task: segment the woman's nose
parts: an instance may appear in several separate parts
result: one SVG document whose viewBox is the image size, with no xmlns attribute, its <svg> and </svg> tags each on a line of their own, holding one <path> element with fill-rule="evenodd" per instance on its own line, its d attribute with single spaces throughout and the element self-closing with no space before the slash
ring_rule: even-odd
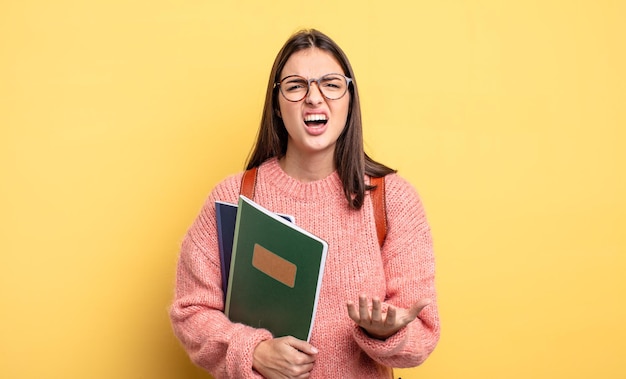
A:
<svg viewBox="0 0 626 379">
<path fill-rule="evenodd" d="M 324 97 L 321 92 L 318 86 L 317 82 L 314 81 L 310 83 L 308 93 L 306 97 L 306 102 L 312 104 L 317 104 L 321 103 L 324 99 Z"/>
</svg>

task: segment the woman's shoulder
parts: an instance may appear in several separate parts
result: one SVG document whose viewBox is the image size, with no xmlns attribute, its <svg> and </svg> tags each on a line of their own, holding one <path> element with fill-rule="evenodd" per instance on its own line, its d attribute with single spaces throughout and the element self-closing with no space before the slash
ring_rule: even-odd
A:
<svg viewBox="0 0 626 379">
<path fill-rule="evenodd" d="M 213 188 L 210 196 L 212 201 L 217 200 L 231 202 L 237 202 L 241 187 L 243 176 L 246 170 L 244 170 L 230 174 L 217 183 Z M 275 160 L 269 159 L 258 167 L 259 171 L 265 171 L 265 172 L 273 170 L 278 166 Z"/>
<path fill-rule="evenodd" d="M 230 174 L 217 183 L 213 188 L 210 194 L 209 198 L 211 202 L 217 201 L 221 201 L 233 203 L 237 202 L 243 175 L 243 171 L 238 172 Z"/>
<path fill-rule="evenodd" d="M 412 208 L 421 209 L 424 207 L 423 200 L 417 188 L 406 178 L 396 173 L 385 175 L 385 201 L 388 211 L 391 212 L 395 211 L 402 212 Z"/>
<path fill-rule="evenodd" d="M 398 196 L 404 196 L 413 194 L 417 196 L 417 191 L 413 184 L 408 180 L 404 177 L 397 173 L 390 173 L 385 176 L 385 191 L 387 196 L 393 195 Z"/>
<path fill-rule="evenodd" d="M 415 225 L 425 223 L 426 216 L 423 202 L 415 186 L 410 181 L 396 173 L 385 175 L 385 200 L 387 215 L 390 222 L 394 220 L 401 220 L 400 223 L 404 223 L 408 225 Z"/>
</svg>

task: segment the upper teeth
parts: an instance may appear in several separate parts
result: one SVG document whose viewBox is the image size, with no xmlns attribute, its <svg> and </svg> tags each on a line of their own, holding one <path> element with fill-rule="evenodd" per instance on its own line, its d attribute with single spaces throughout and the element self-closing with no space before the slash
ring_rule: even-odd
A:
<svg viewBox="0 0 626 379">
<path fill-rule="evenodd" d="M 327 119 L 326 115 L 322 114 L 310 114 L 305 117 L 305 121 L 307 122 L 312 121 L 323 121 L 327 120 Z"/>
</svg>

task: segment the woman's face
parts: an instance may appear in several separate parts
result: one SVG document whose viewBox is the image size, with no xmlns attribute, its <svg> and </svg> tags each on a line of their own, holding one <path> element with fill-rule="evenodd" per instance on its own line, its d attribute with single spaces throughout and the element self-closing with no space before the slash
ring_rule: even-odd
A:
<svg viewBox="0 0 626 379">
<path fill-rule="evenodd" d="M 312 82 L 308 93 L 304 99 L 294 102 L 288 101 L 282 94 L 278 94 L 280 115 L 288 133 L 287 157 L 310 158 L 321 153 L 327 155 L 332 159 L 336 143 L 346 124 L 350 103 L 350 90 L 341 99 L 333 100 L 326 99 L 320 91 L 316 82 Z M 315 48 L 309 48 L 295 53 L 289 58 L 280 74 L 280 80 L 292 75 L 297 75 L 307 79 L 316 79 L 331 73 L 343 74 L 343 70 L 337 60 L 328 52 Z"/>
</svg>

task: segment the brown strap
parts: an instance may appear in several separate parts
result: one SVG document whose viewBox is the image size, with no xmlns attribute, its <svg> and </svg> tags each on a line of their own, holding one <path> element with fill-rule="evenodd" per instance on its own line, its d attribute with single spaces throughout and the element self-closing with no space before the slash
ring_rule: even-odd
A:
<svg viewBox="0 0 626 379">
<path fill-rule="evenodd" d="M 376 187 L 376 188 L 371 191 L 377 235 L 380 248 L 383 246 L 387 232 L 387 225 L 385 197 L 385 182 L 384 177 L 371 177 L 371 184 Z"/>
<path fill-rule="evenodd" d="M 378 242 L 380 247 L 382 247 L 386 237 L 387 231 L 387 223 L 385 203 L 385 182 L 384 177 L 371 177 L 371 185 L 376 187 L 371 191 Z M 250 199 L 253 199 L 254 195 L 257 172 L 257 167 L 254 167 L 245 171 L 242 178 L 240 193 Z"/>
<path fill-rule="evenodd" d="M 255 190 L 256 179 L 257 173 L 257 167 L 252 168 L 244 172 L 241 185 L 240 194 L 245 196 L 250 199 L 253 199 Z"/>
</svg>

